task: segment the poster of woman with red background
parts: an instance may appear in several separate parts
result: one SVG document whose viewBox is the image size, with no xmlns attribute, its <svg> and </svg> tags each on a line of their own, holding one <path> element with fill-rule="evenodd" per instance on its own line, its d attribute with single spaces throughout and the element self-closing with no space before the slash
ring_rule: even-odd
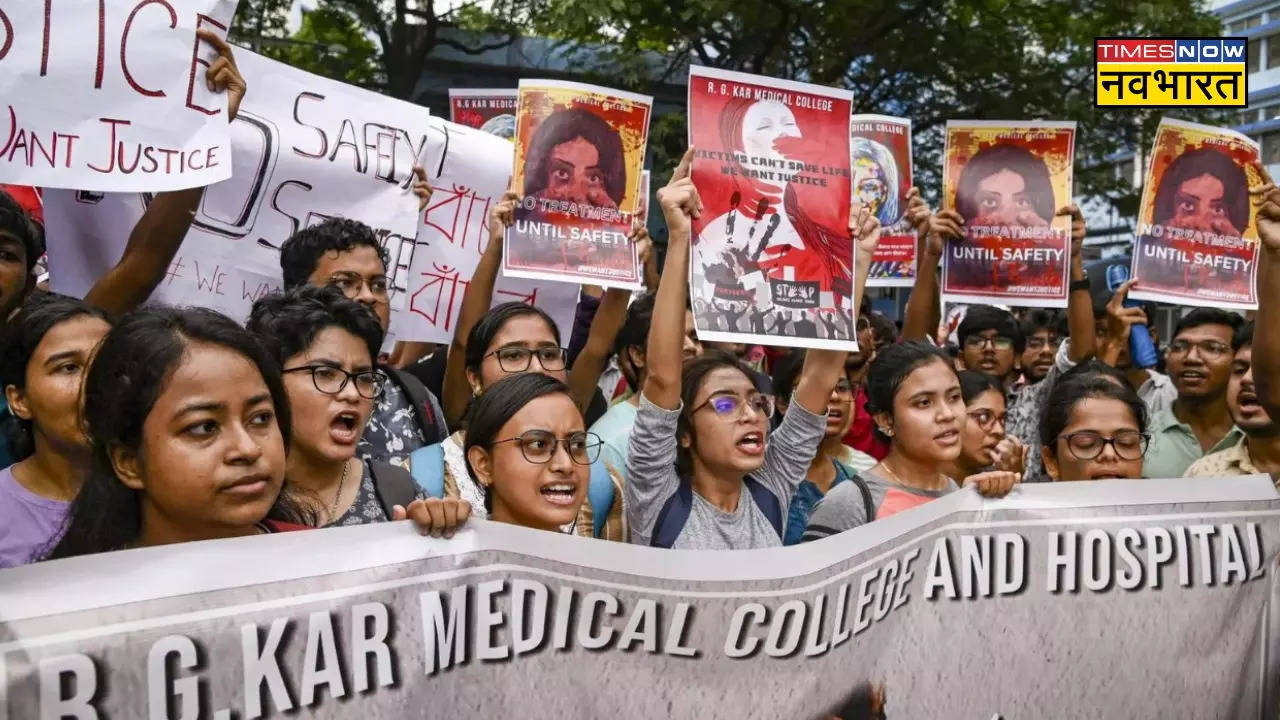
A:
<svg viewBox="0 0 1280 720">
<path fill-rule="evenodd" d="M 945 302 L 1012 304 L 1028 306 L 1063 307 L 1067 306 L 1070 218 L 1056 215 L 1057 210 L 1071 202 L 1075 123 L 1032 121 L 948 121 L 944 152 L 943 207 L 956 210 L 964 219 L 965 238 L 948 242 L 943 260 L 942 296 Z"/>
<path fill-rule="evenodd" d="M 851 199 L 849 127 L 852 97 L 849 91 L 703 67 L 691 67 L 689 87 L 690 145 L 696 149 L 692 175 L 705 209 L 694 224 L 691 265 L 691 295 L 699 336 L 706 340 L 841 349 L 857 348 L 853 327 L 852 288 L 854 252 L 847 224 Z"/>
<path fill-rule="evenodd" d="M 1258 242 L 1248 188 L 1262 182 L 1255 166 L 1259 158 L 1259 146 L 1248 137 L 1232 131 L 1165 118 L 1158 128 L 1145 183 L 1132 262 L 1132 277 L 1139 282 L 1129 293 L 1131 298 L 1197 306 L 1205 305 L 1236 309 L 1257 308 L 1256 282 Z"/>
</svg>

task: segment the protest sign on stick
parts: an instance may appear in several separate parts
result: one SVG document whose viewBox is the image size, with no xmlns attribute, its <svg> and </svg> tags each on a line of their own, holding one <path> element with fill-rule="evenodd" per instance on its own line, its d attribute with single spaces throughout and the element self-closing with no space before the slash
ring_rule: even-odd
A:
<svg viewBox="0 0 1280 720">
<path fill-rule="evenodd" d="M 506 233 L 503 269 L 506 276 L 639 289 L 641 282 L 636 249 L 630 235 L 639 197 L 652 98 L 596 86 L 545 80 L 520 80 L 513 187 L 521 196 L 513 224 Z"/>
<path fill-rule="evenodd" d="M 514 140 L 516 121 L 517 91 L 513 89 L 455 89 L 449 90 L 451 122 L 477 129 L 496 136 L 510 140 Z"/>
<path fill-rule="evenodd" d="M 1049 307 L 1066 307 L 1068 293 L 1070 250 L 1070 217 L 1056 215 L 1057 210 L 1071 203 L 1075 122 L 948 121 L 944 153 L 943 208 L 957 210 L 964 220 L 964 239 L 948 241 L 943 259 L 942 295 L 945 301 Z"/>
<path fill-rule="evenodd" d="M 689 69 L 689 144 L 696 149 L 691 174 L 705 209 L 693 222 L 690 296 L 700 339 L 705 340 L 855 350 L 853 293 L 854 251 L 848 227 L 850 200 L 850 91 L 696 66 Z"/>
<path fill-rule="evenodd" d="M 178 2 L 123 0 L 28 0 L 0 6 L 0 182 L 44 187 L 107 191 L 162 191 L 208 185 L 232 176 L 233 163 L 225 97 L 209 90 L 205 75 L 218 52 L 196 34 L 203 29 L 225 39 L 237 0 L 185 0 Z"/>
<path fill-rule="evenodd" d="M 1137 238 L 1132 255 L 1132 277 L 1139 282 L 1129 293 L 1131 298 L 1195 306 L 1213 306 L 1236 309 L 1257 308 L 1256 282 L 1259 241 L 1248 188 L 1263 182 L 1256 168 L 1260 147 L 1251 139 L 1234 131 L 1165 118 L 1159 125 L 1150 158 L 1138 220 Z"/>
<path fill-rule="evenodd" d="M 238 64 L 252 86 L 232 127 L 235 176 L 207 189 L 188 235 L 152 299 L 159 302 L 207 306 L 244 319 L 254 299 L 281 286 L 280 247 L 293 233 L 333 217 L 347 217 L 370 225 L 386 253 L 394 325 L 404 302 L 416 228 L 417 198 L 411 192 L 413 166 L 427 139 L 428 109 L 308 73 L 237 48 Z M 54 290 L 81 297 L 119 258 L 130 232 L 150 200 L 146 195 L 52 191 L 46 194 L 51 282 Z"/>
<path fill-rule="evenodd" d="M 911 121 L 906 118 L 867 114 L 853 116 L 851 122 L 851 166 L 854 209 L 868 207 L 881 222 L 882 234 L 868 274 L 867 285 L 871 287 L 909 287 L 913 285 L 916 271 L 917 236 L 906 216 L 907 194 L 913 183 Z"/>
<path fill-rule="evenodd" d="M 503 717 L 521 697 L 520 717 L 553 720 L 573 718 L 865 718 L 1080 718 L 1084 717 L 1275 718 L 1280 621 L 1275 610 L 1279 499 L 1267 476 L 1196 479 L 1107 481 L 1035 485 L 993 502 L 969 488 L 845 533 L 798 547 L 733 552 L 661 550 L 473 520 L 449 541 L 421 537 L 408 523 L 385 523 L 146 548 L 42 563 L 0 572 L 0 686 L 7 718 L 165 718 L 169 706 L 204 718 L 401 718 L 408 708 L 431 708 L 431 717 Z"/>
<path fill-rule="evenodd" d="M 464 294 L 489 241 L 488 213 L 506 191 L 511 174 L 512 143 L 488 133 L 432 117 L 422 162 L 434 191 L 417 229 L 417 244 L 408 278 L 408 302 L 399 331 L 402 340 L 448 343 L 453 339 Z M 494 287 L 493 304 L 515 301 L 527 302 L 545 310 L 558 325 L 562 338 L 571 334 L 579 287 L 573 284 L 506 277 L 500 274 Z"/>
</svg>

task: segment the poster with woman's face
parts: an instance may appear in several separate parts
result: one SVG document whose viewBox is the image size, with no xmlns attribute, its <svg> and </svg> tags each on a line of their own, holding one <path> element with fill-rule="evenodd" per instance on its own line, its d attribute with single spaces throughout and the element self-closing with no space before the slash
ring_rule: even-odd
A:
<svg viewBox="0 0 1280 720">
<path fill-rule="evenodd" d="M 1257 308 L 1256 277 L 1259 243 L 1248 187 L 1262 183 L 1255 165 L 1259 159 L 1259 146 L 1248 137 L 1232 131 L 1165 118 L 1158 127 L 1145 182 L 1132 261 L 1132 277 L 1139 282 L 1130 293 L 1131 298 L 1194 306 L 1214 306 L 1238 309 Z"/>
<path fill-rule="evenodd" d="M 580 83 L 543 80 L 521 80 L 518 97 L 513 185 L 521 198 L 504 242 L 503 271 L 508 276 L 639 289 L 642 276 L 631 232 L 640 204 L 643 168 L 652 98 Z"/>
<path fill-rule="evenodd" d="M 879 219 L 883 230 L 868 276 L 867 286 L 894 287 L 909 287 L 914 284 L 916 261 L 916 235 L 906 217 L 907 194 L 912 185 L 911 121 L 905 118 L 865 114 L 852 116 L 851 125 L 851 168 L 854 211 L 865 207 Z"/>
<path fill-rule="evenodd" d="M 705 208 L 693 227 L 690 294 L 699 336 L 703 340 L 856 350 L 852 301 L 854 253 L 848 226 L 851 191 L 849 127 L 852 97 L 849 91 L 703 67 L 691 67 L 689 85 L 689 134 L 696 153 L 691 174 Z"/>
<path fill-rule="evenodd" d="M 510 140 L 515 138 L 517 91 L 513 89 L 455 89 L 449 90 L 451 122 L 482 130 L 490 134 Z"/>
<path fill-rule="evenodd" d="M 942 299 L 949 302 L 1006 304 L 1047 307 L 1066 307 L 1068 294 L 1070 247 L 1070 217 L 1056 215 L 1057 210 L 1071 204 L 1075 122 L 948 121 L 944 153 L 943 207 L 957 211 L 964 220 L 964 239 L 948 241 L 943 259 Z"/>
</svg>

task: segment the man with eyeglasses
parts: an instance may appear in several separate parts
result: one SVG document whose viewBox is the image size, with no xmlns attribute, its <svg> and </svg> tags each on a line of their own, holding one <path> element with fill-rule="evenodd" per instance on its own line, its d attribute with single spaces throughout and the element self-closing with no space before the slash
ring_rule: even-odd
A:
<svg viewBox="0 0 1280 720">
<path fill-rule="evenodd" d="M 1244 322 L 1240 315 L 1216 308 L 1197 308 L 1179 321 L 1166 354 L 1168 373 L 1177 390 L 1177 399 L 1170 405 L 1153 412 L 1149 428 L 1152 438 L 1144 458 L 1144 475 L 1153 478 L 1180 478 L 1195 461 L 1206 455 L 1235 446 L 1244 435 L 1236 426 L 1227 405 L 1227 392 L 1234 355 L 1232 344 L 1234 333 Z"/>
<path fill-rule="evenodd" d="M 1260 404 L 1253 378 L 1252 353 L 1254 324 L 1247 324 L 1237 331 L 1233 339 L 1234 356 L 1231 367 L 1227 393 L 1227 404 L 1234 423 L 1244 433 L 1244 438 L 1235 446 L 1207 454 L 1192 464 L 1184 475 L 1188 477 L 1216 477 L 1270 473 L 1280 473 L 1280 426 Z"/>
<path fill-rule="evenodd" d="M 345 296 L 366 306 L 375 314 L 385 334 L 390 324 L 390 289 L 386 270 L 388 257 L 371 227 L 353 220 L 334 218 L 301 230 L 287 240 L 281 248 L 281 264 L 285 290 L 306 284 L 337 287 Z M 436 397 L 413 375 L 379 364 L 378 369 L 388 377 L 358 446 L 359 457 L 406 467 L 408 455 L 418 448 L 443 441 L 448 435 L 443 412 Z"/>
</svg>

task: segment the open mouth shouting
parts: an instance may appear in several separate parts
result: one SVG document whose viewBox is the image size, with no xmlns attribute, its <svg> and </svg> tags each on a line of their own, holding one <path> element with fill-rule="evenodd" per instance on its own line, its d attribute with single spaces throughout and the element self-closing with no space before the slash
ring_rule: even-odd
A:
<svg viewBox="0 0 1280 720">
<path fill-rule="evenodd" d="M 558 480 L 541 486 L 540 493 L 547 502 L 553 505 L 562 507 L 571 506 L 575 503 L 577 495 L 577 482 Z"/>
<path fill-rule="evenodd" d="M 355 410 L 344 410 L 335 415 L 330 421 L 330 439 L 338 445 L 355 445 L 360 437 L 360 416 Z"/>
<path fill-rule="evenodd" d="M 736 447 L 741 451 L 750 456 L 759 456 L 765 451 L 765 436 L 763 432 L 759 431 L 751 431 L 742 435 L 736 442 Z"/>
</svg>

